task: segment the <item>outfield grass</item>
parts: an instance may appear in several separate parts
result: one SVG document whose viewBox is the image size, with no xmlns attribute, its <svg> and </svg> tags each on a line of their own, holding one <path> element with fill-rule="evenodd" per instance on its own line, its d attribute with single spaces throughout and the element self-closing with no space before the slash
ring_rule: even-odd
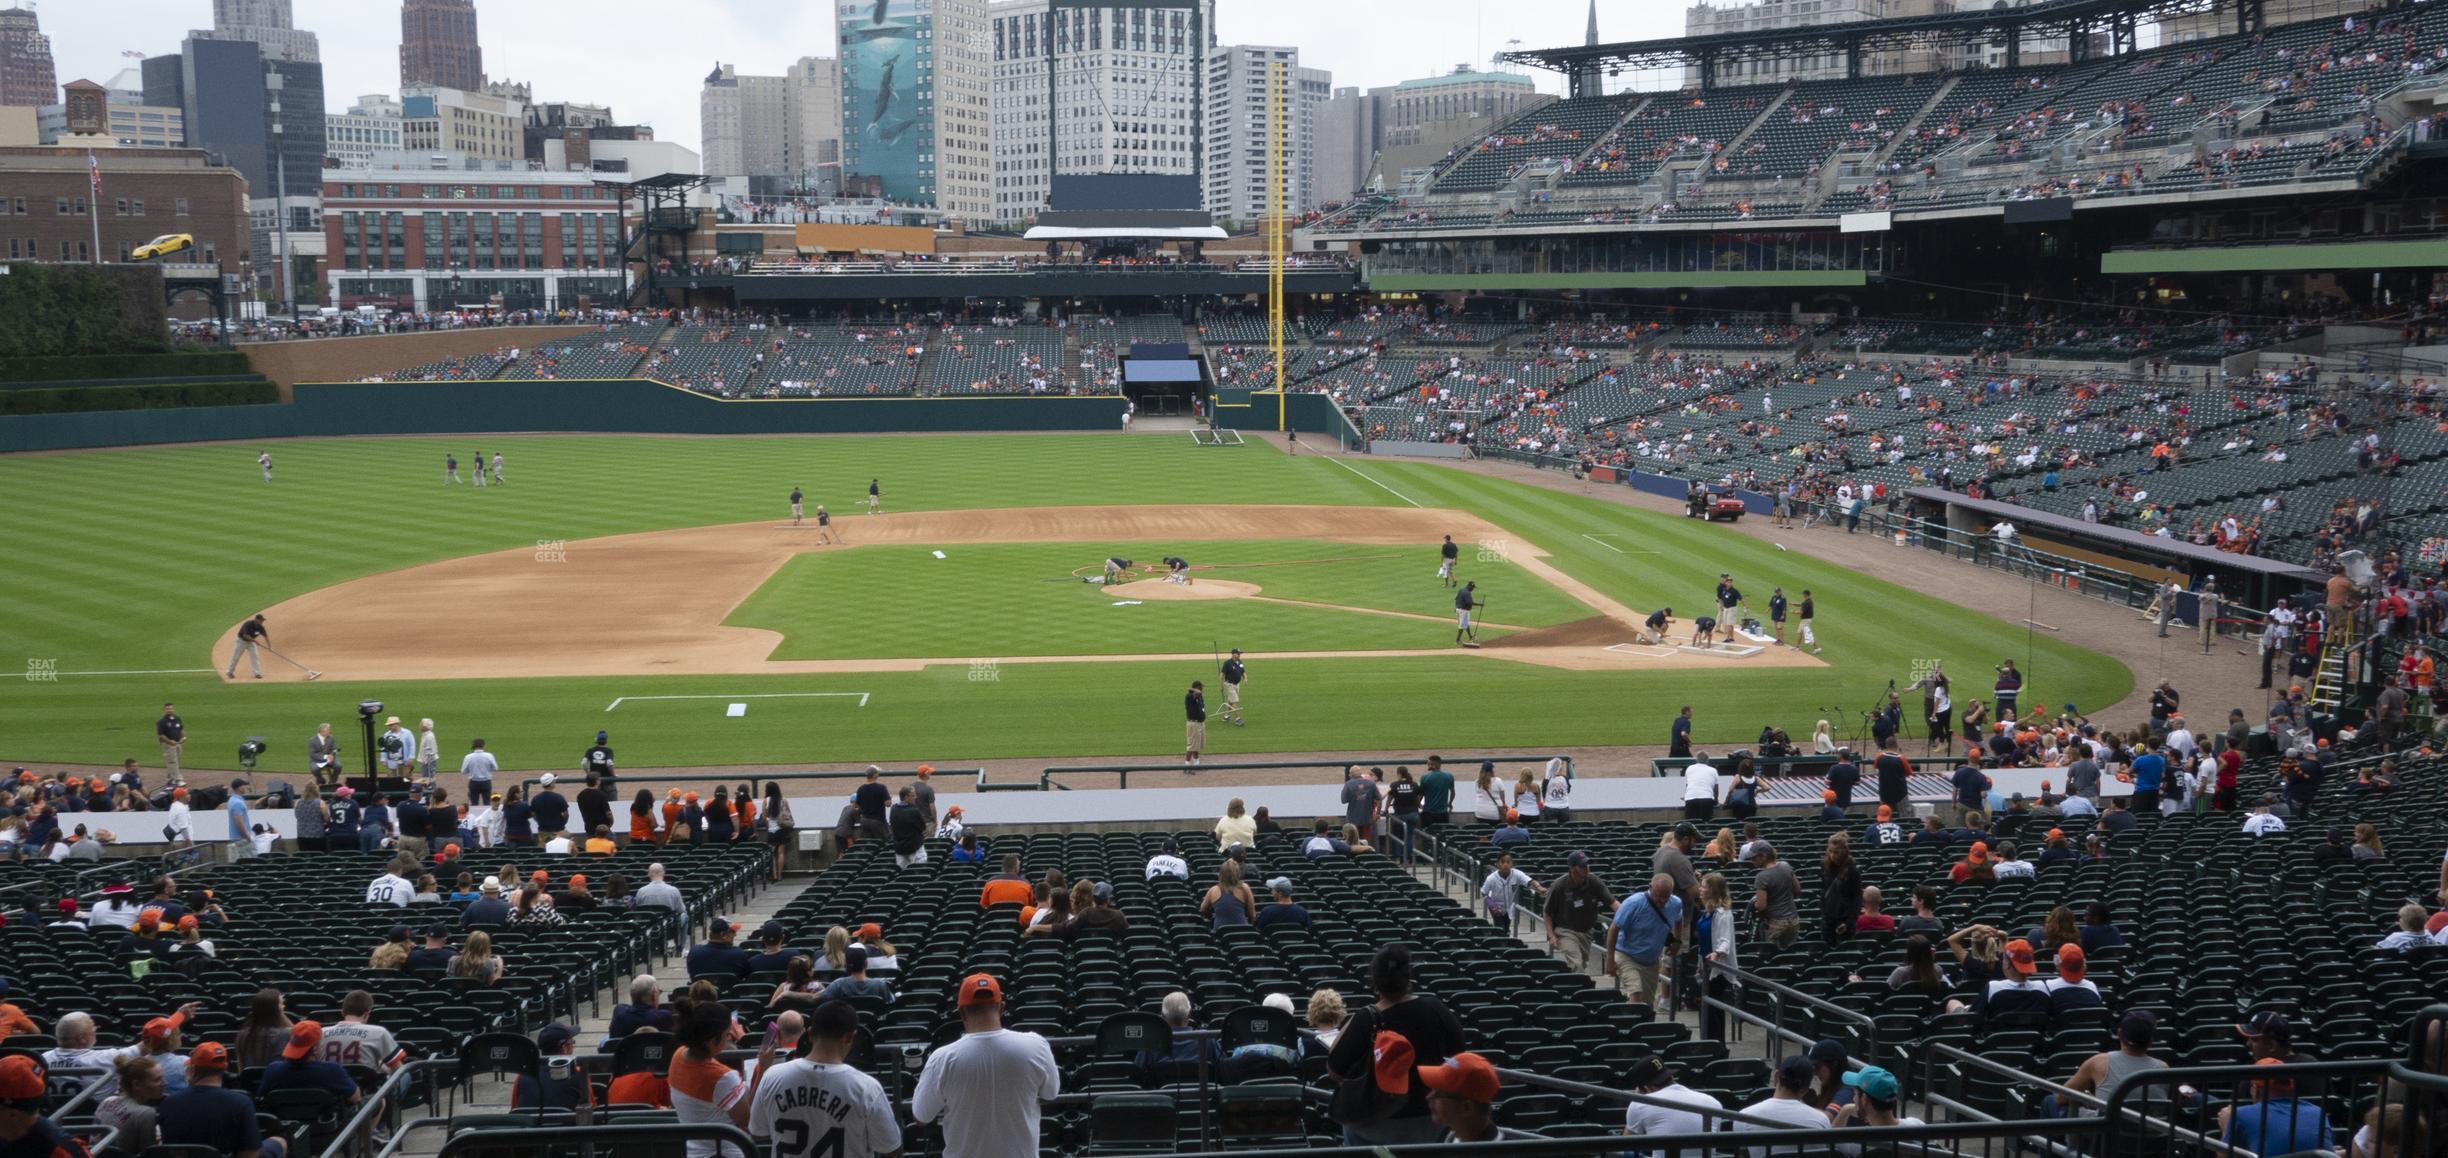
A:
<svg viewBox="0 0 2448 1158">
<path fill-rule="evenodd" d="M 1253 652 L 1423 649 L 1451 643 L 1451 595 L 1435 577 L 1433 545 L 1402 548 L 1302 541 L 1072 544 L 974 544 L 953 546 L 941 560 L 920 546 L 870 546 L 797 555 L 725 621 L 731 625 L 772 629 L 786 636 L 773 659 L 829 659 L 894 657 L 1181 654 L 1235 646 Z M 1304 607 L 1252 600 L 1131 601 L 1073 576 L 1113 554 L 1150 565 L 1163 553 L 1178 553 L 1206 568 L 1196 578 L 1256 583 L 1265 596 L 1320 604 Z M 1517 567 L 1492 559 L 1473 563 L 1470 576 L 1505 607 L 1499 622 L 1525 627 L 1549 626 L 1593 615 L 1592 609 Z M 1401 619 L 1337 607 L 1398 611 L 1439 620 Z M 1479 632 L 1485 640 L 1511 633 L 1490 627 Z"/>
<path fill-rule="evenodd" d="M 1065 664 L 849 676 L 488 679 L 484 640 L 465 640 L 467 679 L 446 683 L 225 684 L 209 674 L 83 675 L 74 673 L 206 669 L 218 635 L 264 605 L 369 573 L 549 540 L 778 517 L 794 484 L 841 513 L 856 509 L 870 477 L 882 477 L 890 510 L 1132 503 L 1298 503 L 1465 508 L 1548 550 L 1554 566 L 1631 607 L 1699 608 L 1721 570 L 1731 570 L 1760 607 L 1771 583 L 1816 588 L 1828 668 L 1574 674 L 1467 655 L 1378 661 L 1274 661 L 1252 669 L 1250 726 L 1215 735 L 1218 752 L 1659 743 L 1678 703 L 1701 704 L 1696 731 L 1704 742 L 1750 741 L 1764 721 L 1804 733 L 1821 705 L 1867 706 L 1882 687 L 1932 657 L 1972 674 L 2009 655 L 2030 668 L 2027 701 L 2099 707 L 2128 693 L 2131 675 L 2117 662 L 1865 576 L 1695 522 L 1424 463 L 1287 458 L 1271 447 L 1205 448 L 1158 436 L 1066 436 L 710 439 L 623 437 L 274 441 L 277 483 L 256 476 L 254 446 L 237 444 L 0 457 L 0 539 L 13 547 L 9 582 L 0 585 L 0 671 L 62 676 L 0 684 L 0 759 L 105 763 L 131 756 L 154 762 L 149 725 L 165 698 L 178 701 L 191 729 L 190 765 L 227 767 L 244 735 L 271 736 L 268 769 L 300 771 L 304 738 L 323 720 L 348 725 L 360 698 L 380 698 L 403 717 L 434 716 L 451 751 L 481 733 L 514 771 L 570 767 L 597 727 L 610 727 L 626 765 L 1156 754 L 1179 744 L 1179 693 L 1204 665 Z M 758 700 L 737 720 L 710 701 L 634 701 L 606 714 L 616 696 L 868 692 L 865 709 L 840 699 Z M 472 456 L 502 451 L 510 485 L 480 492 L 441 485 L 443 453 Z M 1047 635 L 1047 645 L 1009 652 L 1077 653 L 1076 639 Z M 1267 577 L 1277 592 L 1309 581 Z"/>
</svg>

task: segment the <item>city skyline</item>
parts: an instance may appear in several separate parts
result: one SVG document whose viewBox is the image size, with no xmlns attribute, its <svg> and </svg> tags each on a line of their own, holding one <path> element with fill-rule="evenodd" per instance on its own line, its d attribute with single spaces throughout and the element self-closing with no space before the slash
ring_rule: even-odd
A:
<svg viewBox="0 0 2448 1158">
<path fill-rule="evenodd" d="M 582 6 L 591 19 L 575 24 L 563 0 L 478 0 L 488 75 L 532 84 L 537 99 L 611 104 L 626 122 L 652 124 L 658 137 L 701 152 L 699 105 L 702 79 L 716 64 L 731 64 L 744 74 L 779 75 L 801 56 L 837 56 L 834 9 L 780 0 L 707 0 L 676 20 L 669 6 L 634 0 L 607 0 Z M 1219 43 L 1297 46 L 1304 65 L 1330 71 L 1335 86 L 1373 87 L 1448 71 L 1460 63 L 1485 68 L 1490 55 L 1518 39 L 1524 48 L 1580 43 L 1587 23 L 1589 0 L 1413 0 L 1405 4 L 1316 5 L 1305 0 L 1230 0 L 1218 6 Z M 167 54 L 190 29 L 210 27 L 213 5 L 205 0 L 111 0 L 109 4 L 37 6 L 44 30 L 51 40 L 60 83 L 82 78 L 103 82 L 134 62 L 121 53 Z M 396 0 L 294 0 L 296 27 L 320 35 L 328 112 L 344 112 L 361 93 L 397 94 L 400 29 Z M 1674 35 L 1681 30 L 1683 9 L 1606 0 L 1599 5 L 1602 35 L 1609 41 Z M 1561 92 L 1563 77 L 1531 72 L 1541 91 Z"/>
</svg>

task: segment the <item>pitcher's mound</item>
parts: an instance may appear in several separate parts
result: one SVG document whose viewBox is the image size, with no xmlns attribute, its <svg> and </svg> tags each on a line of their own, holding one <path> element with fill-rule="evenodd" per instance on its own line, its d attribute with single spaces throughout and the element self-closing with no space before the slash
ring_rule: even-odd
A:
<svg viewBox="0 0 2448 1158">
<path fill-rule="evenodd" d="M 1258 595 L 1262 589 L 1257 585 L 1245 582 L 1215 579 L 1201 579 L 1189 584 L 1170 583 L 1158 577 L 1105 587 L 1105 591 L 1119 598 L 1153 601 L 1187 601 L 1237 599 Z"/>
</svg>

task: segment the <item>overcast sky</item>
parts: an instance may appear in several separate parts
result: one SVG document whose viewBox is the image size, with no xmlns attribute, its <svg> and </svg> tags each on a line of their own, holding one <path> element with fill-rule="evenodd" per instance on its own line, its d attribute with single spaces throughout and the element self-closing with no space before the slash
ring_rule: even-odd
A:
<svg viewBox="0 0 2448 1158">
<path fill-rule="evenodd" d="M 721 61 L 750 74 L 777 75 L 801 55 L 834 55 L 833 4 L 821 0 L 477 0 L 487 75 L 533 83 L 537 99 L 609 104 L 623 120 L 651 123 L 658 138 L 699 147 L 698 98 L 702 77 Z M 1217 35 L 1222 43 L 1295 44 L 1305 65 L 1330 69 L 1336 84 L 1370 87 L 1448 71 L 1465 60 L 1481 65 L 1515 39 L 1530 48 L 1580 43 L 1586 26 L 1589 0 L 1219 0 Z M 87 77 L 101 82 L 134 62 L 123 51 L 154 55 L 175 51 L 186 30 L 210 26 L 210 0 L 40 0 L 35 6 L 53 45 L 61 82 Z M 319 34 L 330 110 L 341 111 L 359 94 L 397 92 L 398 5 L 392 0 L 295 0 L 297 24 Z M 1680 30 L 1683 5 L 1662 0 L 1599 0 L 1601 34 L 1608 41 L 1671 36 Z M 1561 91 L 1559 78 L 1537 72 L 1542 90 Z"/>
</svg>

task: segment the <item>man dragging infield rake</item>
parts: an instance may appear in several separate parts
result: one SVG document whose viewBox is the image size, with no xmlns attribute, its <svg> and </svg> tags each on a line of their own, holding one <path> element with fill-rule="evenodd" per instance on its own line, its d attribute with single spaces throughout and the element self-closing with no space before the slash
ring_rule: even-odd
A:
<svg viewBox="0 0 2448 1158">
<path fill-rule="evenodd" d="M 269 646 L 269 637 L 264 615 L 260 612 L 240 625 L 224 678 L 234 678 L 239 661 L 243 657 L 251 666 L 254 678 L 263 679 L 258 648 Z"/>
<path fill-rule="evenodd" d="M 1472 610 L 1486 605 L 1475 597 L 1475 580 L 1463 585 L 1456 595 L 1454 604 L 1457 616 L 1457 645 L 1473 647 L 1478 646 L 1471 618 Z"/>
</svg>

